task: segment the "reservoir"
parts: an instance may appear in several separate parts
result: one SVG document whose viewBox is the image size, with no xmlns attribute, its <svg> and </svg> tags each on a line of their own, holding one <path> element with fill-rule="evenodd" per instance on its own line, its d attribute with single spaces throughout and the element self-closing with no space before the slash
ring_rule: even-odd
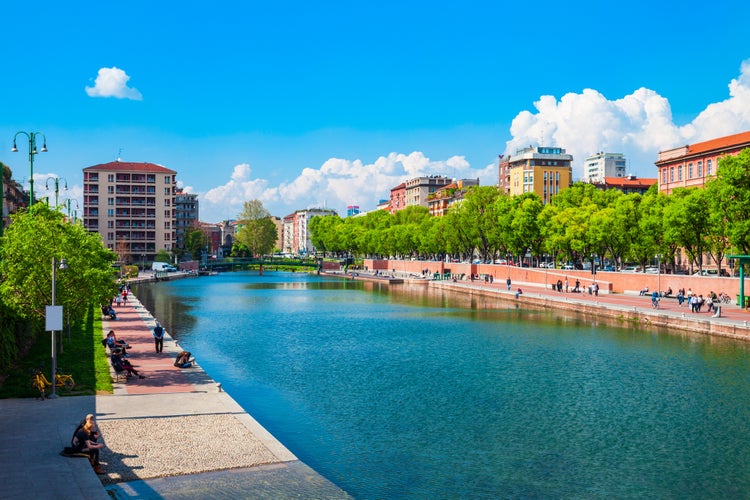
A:
<svg viewBox="0 0 750 500">
<path fill-rule="evenodd" d="M 737 498 L 750 496 L 750 357 L 747 344 L 738 341 L 602 324 L 594 318 L 578 318 L 550 310 L 525 309 L 490 298 L 471 297 L 418 285 L 388 285 L 348 281 L 299 273 L 254 272 L 177 280 L 135 287 L 138 298 L 199 363 L 249 413 L 303 461 L 356 498 Z"/>
</svg>

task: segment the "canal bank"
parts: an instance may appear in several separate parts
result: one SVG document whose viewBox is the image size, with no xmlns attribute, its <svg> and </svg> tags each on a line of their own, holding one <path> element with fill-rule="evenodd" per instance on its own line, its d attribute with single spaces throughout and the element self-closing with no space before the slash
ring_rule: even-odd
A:
<svg viewBox="0 0 750 500">
<path fill-rule="evenodd" d="M 681 306 L 675 297 L 661 298 L 658 309 L 652 306 L 650 294 L 641 295 L 636 291 L 625 293 L 589 293 L 587 288 L 581 288 L 581 293 L 572 293 L 574 283 L 570 282 L 566 290 L 558 291 L 551 286 L 527 281 L 512 281 L 509 290 L 505 280 L 463 279 L 438 280 L 416 277 L 413 273 L 394 271 L 389 273 L 391 280 L 382 281 L 398 287 L 402 283 L 417 284 L 464 294 L 498 299 L 506 303 L 543 309 L 554 309 L 588 317 L 596 317 L 617 324 L 630 324 L 648 328 L 665 328 L 678 331 L 750 341 L 750 313 L 734 304 L 718 304 L 719 312 L 710 311 L 704 306 L 701 312 L 693 313 L 686 301 Z M 328 274 L 337 276 L 364 281 L 373 279 L 374 273 L 358 272 Z"/>
<path fill-rule="evenodd" d="M 112 329 L 132 346 L 128 351 L 132 363 L 145 379 L 132 378 L 114 384 L 114 394 L 45 400 L 21 399 L 0 401 L 0 416 L 9 429 L 24 430 L 9 433 L 0 456 L 4 479 L 3 498 L 197 498 L 263 497 L 268 498 L 350 498 L 346 493 L 300 461 L 238 405 L 199 365 L 184 370 L 174 367 L 172 361 L 181 347 L 167 335 L 162 353 L 155 352 L 152 334 L 154 319 L 132 295 L 125 306 L 117 308 L 118 320 L 104 322 L 104 332 Z M 97 476 L 86 459 L 62 457 L 59 453 L 70 441 L 72 433 L 79 421 L 88 413 L 96 415 L 105 445 L 100 457 L 105 473 Z"/>
</svg>

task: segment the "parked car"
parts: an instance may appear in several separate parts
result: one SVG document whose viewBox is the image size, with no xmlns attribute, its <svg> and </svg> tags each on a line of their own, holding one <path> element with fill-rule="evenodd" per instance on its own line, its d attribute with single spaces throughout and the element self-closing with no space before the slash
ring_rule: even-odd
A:
<svg viewBox="0 0 750 500">
<path fill-rule="evenodd" d="M 659 270 L 658 267 L 648 267 L 645 269 L 645 273 L 654 274 L 658 274 Z"/>
</svg>

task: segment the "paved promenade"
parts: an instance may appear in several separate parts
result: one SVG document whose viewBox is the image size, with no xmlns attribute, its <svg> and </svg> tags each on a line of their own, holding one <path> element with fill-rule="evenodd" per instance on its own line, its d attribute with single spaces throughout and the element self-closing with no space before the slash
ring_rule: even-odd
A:
<svg viewBox="0 0 750 500">
<path fill-rule="evenodd" d="M 127 305 L 117 308 L 118 321 L 104 321 L 105 332 L 111 328 L 132 346 L 128 351 L 131 361 L 146 379 L 133 378 L 114 384 L 114 394 L 50 399 L 43 401 L 28 399 L 0 400 L 0 419 L 6 430 L 4 444 L 0 449 L 0 475 L 3 481 L 0 497 L 5 499 L 218 498 L 350 498 L 347 494 L 301 462 L 251 417 L 198 366 L 187 369 L 173 367 L 174 356 L 181 349 L 167 334 L 162 354 L 155 353 L 152 334 L 154 320 L 132 295 Z M 68 458 L 58 454 L 69 443 L 72 433 L 79 421 L 88 413 L 96 414 L 105 445 L 100 457 L 106 474 L 97 476 L 85 458 Z"/>
</svg>

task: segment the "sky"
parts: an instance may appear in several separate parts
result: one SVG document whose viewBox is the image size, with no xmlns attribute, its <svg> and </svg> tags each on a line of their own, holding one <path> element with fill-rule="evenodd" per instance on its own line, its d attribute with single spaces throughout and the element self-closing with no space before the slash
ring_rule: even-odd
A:
<svg viewBox="0 0 750 500">
<path fill-rule="evenodd" d="M 11 167 L 15 179 L 27 185 L 30 174 L 27 138 L 18 135 L 18 153 L 10 152 L 16 132 L 41 132 L 49 150 L 34 157 L 35 195 L 54 197 L 52 178 L 59 176 L 60 198 L 82 213 L 82 168 L 116 160 L 156 163 L 176 171 L 179 186 L 200 196 L 200 220 L 211 223 L 238 217 L 244 201 L 260 199 L 271 214 L 282 217 L 302 208 L 328 207 L 345 216 L 348 204 L 370 211 L 398 184 L 419 175 L 445 175 L 456 179 L 479 178 L 482 185 L 496 184 L 498 156 L 530 145 L 559 146 L 574 156 L 574 179 L 582 178 L 583 158 L 599 151 L 625 153 L 630 174 L 656 178 L 654 163 L 660 150 L 750 130 L 750 49 L 745 24 L 750 8 L 747 1 L 689 2 L 516 2 L 333 1 L 311 2 L 199 1 L 57 2 L 43 0 L 28 4 L 14 2 L 2 8 L 3 59 L 0 63 L 0 161 Z"/>
</svg>

